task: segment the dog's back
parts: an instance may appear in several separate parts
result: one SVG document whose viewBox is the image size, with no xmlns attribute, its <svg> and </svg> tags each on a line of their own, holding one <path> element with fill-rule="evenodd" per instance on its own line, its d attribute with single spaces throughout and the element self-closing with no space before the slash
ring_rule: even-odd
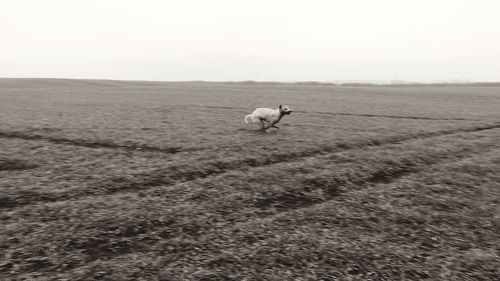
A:
<svg viewBox="0 0 500 281">
<path fill-rule="evenodd" d="M 275 117 L 275 115 L 279 115 L 279 111 L 275 110 L 276 109 L 264 108 L 256 108 L 253 112 L 253 113 L 246 116 L 245 117 L 245 123 L 248 124 L 250 119 L 253 122 L 257 122 L 261 120 L 264 120 L 269 121 Z"/>
<path fill-rule="evenodd" d="M 275 109 L 267 108 L 258 108 L 252 113 L 256 116 L 258 116 L 263 119 L 268 120 L 272 119 L 275 115 L 279 115 L 279 111 Z"/>
</svg>

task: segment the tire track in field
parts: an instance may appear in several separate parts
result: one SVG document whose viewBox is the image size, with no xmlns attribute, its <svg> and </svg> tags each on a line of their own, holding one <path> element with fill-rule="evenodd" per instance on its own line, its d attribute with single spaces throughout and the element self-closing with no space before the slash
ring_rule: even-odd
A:
<svg viewBox="0 0 500 281">
<path fill-rule="evenodd" d="M 478 119 L 458 118 L 440 118 L 434 117 L 412 116 L 407 116 L 389 115 L 367 114 L 346 113 L 340 112 L 337 113 L 333 112 L 329 112 L 299 111 L 295 111 L 293 112 L 312 114 L 322 115 L 339 116 L 357 116 L 361 117 L 380 118 L 404 119 L 421 120 L 425 120 L 448 121 L 479 121 Z"/>
<path fill-rule="evenodd" d="M 198 150 L 200 149 L 185 149 L 178 147 L 160 147 L 138 144 L 119 144 L 114 142 L 108 141 L 98 141 L 79 139 L 72 139 L 56 137 L 47 136 L 36 134 L 31 134 L 18 131 L 10 131 L 12 132 L 4 131 L 0 131 L 0 138 L 20 139 L 27 140 L 35 140 L 44 141 L 56 144 L 68 145 L 91 148 L 96 148 L 117 149 L 129 151 L 137 151 L 156 152 L 168 154 L 174 154 L 182 152 Z"/>
<path fill-rule="evenodd" d="M 294 197 L 293 200 L 299 199 L 298 204 L 289 205 L 285 204 L 283 208 L 278 205 L 273 206 L 274 210 L 270 210 L 269 205 L 262 208 L 262 212 L 252 213 L 251 217 L 243 212 L 238 213 L 243 205 L 239 204 L 234 205 L 234 210 L 227 210 L 227 212 L 232 214 L 232 218 L 226 219 L 229 224 L 218 226 L 208 225 L 202 222 L 208 218 L 197 219 L 192 219 L 189 221 L 184 221 L 179 225 L 173 217 L 167 225 L 153 224 L 149 229 L 141 231 L 138 235 L 157 231 L 156 235 L 163 238 L 162 242 L 170 241 L 182 236 L 199 241 L 207 241 L 208 237 L 215 237 L 223 232 L 227 233 L 231 233 L 231 229 L 236 229 L 238 225 L 245 224 L 250 224 L 256 220 L 260 221 L 267 218 L 329 202 L 352 191 L 358 191 L 372 185 L 385 184 L 389 184 L 395 182 L 403 177 L 421 172 L 428 169 L 434 165 L 439 165 L 450 162 L 451 163 L 468 158 L 478 153 L 477 151 L 459 150 L 457 152 L 459 156 L 452 155 L 445 153 L 438 155 L 433 155 L 432 160 L 428 162 L 426 166 L 412 166 L 411 162 L 407 162 L 407 165 L 401 167 L 398 163 L 394 163 L 388 167 L 378 169 L 369 174 L 364 177 L 347 182 L 338 182 L 338 186 L 330 186 L 335 192 L 326 191 L 326 195 L 323 200 L 311 201 L 300 200 L 300 197 Z M 82 250 L 90 256 L 100 258 L 111 259 L 123 256 L 132 253 L 136 254 L 151 251 L 152 247 L 160 240 L 153 239 L 147 243 L 133 244 L 127 244 L 117 252 L 111 254 L 110 247 L 121 243 L 114 241 L 110 243 L 105 241 L 112 238 L 107 237 L 103 237 L 100 245 L 96 248 L 94 241 L 89 241 L 89 244 L 84 243 L 79 245 L 79 250 Z M 182 228 L 182 232 L 178 232 L 173 236 L 165 235 L 160 229 L 167 228 Z M 177 253 L 184 253 L 183 246 L 173 242 L 169 251 Z M 84 266 L 88 263 L 84 263 L 67 269 L 68 270 Z M 241 222 L 240 218 L 246 215 L 249 218 Z M 341 193 L 337 192 L 339 185 L 344 189 Z M 218 199 L 221 201 L 226 201 L 228 196 Z M 126 236 L 119 233 L 113 238 Z M 285 195 L 282 199 L 289 200 L 290 196 Z M 236 217 L 239 221 L 234 221 Z M 132 236 L 127 236 L 129 240 Z M 468 152 L 462 154 L 459 152 Z M 217 205 L 215 201 L 213 205 Z M 90 259 L 89 263 L 93 263 Z"/>
<path fill-rule="evenodd" d="M 368 114 L 347 113 L 343 112 L 331 112 L 313 111 L 309 111 L 293 110 L 293 112 L 317 115 L 342 116 L 353 116 L 375 118 L 385 118 L 400 119 L 423 120 L 448 121 L 480 121 L 480 119 L 461 118 L 457 117 L 453 118 L 437 117 L 411 116 L 390 115 Z M 240 107 L 218 106 L 189 106 L 192 107 L 212 109 L 218 109 L 233 110 L 237 109 L 246 110 L 250 109 L 246 107 Z"/>
<path fill-rule="evenodd" d="M 0 197 L 0 209 L 9 209 L 39 203 L 49 203 L 81 198 L 87 196 L 96 196 L 138 191 L 152 188 L 160 186 L 167 186 L 179 183 L 201 179 L 247 168 L 255 168 L 284 163 L 299 161 L 304 158 L 317 156 L 319 155 L 369 147 L 373 147 L 404 142 L 413 140 L 430 138 L 461 133 L 475 132 L 500 128 L 500 122 L 495 124 L 485 125 L 466 128 L 460 128 L 413 134 L 389 137 L 384 139 L 375 139 L 354 143 L 340 143 L 330 146 L 326 146 L 300 151 L 274 154 L 269 157 L 259 159 L 249 158 L 233 161 L 216 161 L 211 163 L 207 163 L 207 167 L 198 170 L 194 170 L 189 166 L 178 166 L 170 167 L 166 170 L 160 169 L 152 173 L 148 173 L 141 175 L 137 175 L 138 178 L 132 180 L 125 177 L 119 177 L 108 180 L 90 189 L 81 189 L 75 190 L 69 193 L 63 193 L 56 196 L 50 193 L 45 193 L 33 191 L 25 191 L 17 196 L 8 196 Z"/>
</svg>

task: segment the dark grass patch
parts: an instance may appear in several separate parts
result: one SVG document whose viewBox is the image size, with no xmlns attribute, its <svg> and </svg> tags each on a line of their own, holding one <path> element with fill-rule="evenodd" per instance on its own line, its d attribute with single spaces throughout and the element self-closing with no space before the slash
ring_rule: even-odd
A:
<svg viewBox="0 0 500 281">
<path fill-rule="evenodd" d="M 11 198 L 7 197 L 0 197 L 0 208 L 11 208 L 17 206 L 18 202 L 15 200 Z"/>
<path fill-rule="evenodd" d="M 33 169 L 38 167 L 38 165 L 22 160 L 16 159 L 4 159 L 0 158 L 0 171 L 7 171 L 24 170 Z"/>
<path fill-rule="evenodd" d="M 401 166 L 394 164 L 389 167 L 376 171 L 367 177 L 357 178 L 353 178 L 348 181 L 337 178 L 317 177 L 309 179 L 303 180 L 301 186 L 303 191 L 290 191 L 279 195 L 261 199 L 254 202 L 254 206 L 261 209 L 265 209 L 274 208 L 280 211 L 286 211 L 292 209 L 297 209 L 304 208 L 331 200 L 341 195 L 351 186 L 364 186 L 370 184 L 390 183 L 400 178 L 409 174 L 419 172 L 415 167 Z M 320 190 L 323 196 L 319 196 L 313 192 Z"/>
<path fill-rule="evenodd" d="M 62 198 L 59 196 L 55 196 L 52 194 L 41 193 L 34 191 L 19 191 L 16 195 L 4 196 L 0 197 L 0 209 L 5 208 L 13 208 L 40 202 L 56 202 Z M 63 198 L 69 198 L 71 195 L 67 195 Z"/>
<path fill-rule="evenodd" d="M 45 257 L 37 257 L 35 258 L 30 258 L 26 260 L 25 261 L 26 265 L 23 269 L 30 271 L 39 271 L 46 270 L 55 265 L 47 258 Z"/>
<path fill-rule="evenodd" d="M 325 201 L 320 198 L 311 197 L 306 194 L 298 192 L 288 192 L 285 193 L 258 200 L 254 204 L 254 206 L 260 209 L 265 209 L 274 208 L 278 210 L 284 210 L 293 209 L 299 207 L 307 207 Z"/>
<path fill-rule="evenodd" d="M 4 262 L 0 264 L 0 273 L 5 273 L 11 271 L 13 269 L 14 265 L 12 262 Z"/>
<path fill-rule="evenodd" d="M 310 192 L 316 190 L 320 190 L 330 197 L 335 197 L 340 195 L 344 191 L 341 187 L 342 184 L 345 184 L 345 182 L 339 179 L 328 179 L 320 177 L 316 177 L 318 178 L 307 179 L 302 182 L 305 191 Z"/>
<path fill-rule="evenodd" d="M 148 245 L 153 244 L 158 241 L 158 237 L 142 236 L 154 229 L 168 227 L 176 222 L 171 219 L 167 220 L 140 220 L 132 221 L 126 224 L 120 225 L 112 224 L 108 225 L 103 221 L 98 232 L 92 236 L 82 237 L 75 237 L 71 239 L 67 239 L 62 247 L 67 251 L 78 251 L 85 255 L 90 260 L 96 258 L 102 258 L 117 255 L 121 255 L 140 250 L 146 250 Z"/>
<path fill-rule="evenodd" d="M 393 170 L 388 169 L 386 170 L 382 170 L 378 171 L 371 176 L 367 181 L 373 183 L 377 184 L 378 183 L 389 183 L 411 173 L 417 172 L 417 169 L 414 167 L 400 167 L 400 168 Z"/>
</svg>

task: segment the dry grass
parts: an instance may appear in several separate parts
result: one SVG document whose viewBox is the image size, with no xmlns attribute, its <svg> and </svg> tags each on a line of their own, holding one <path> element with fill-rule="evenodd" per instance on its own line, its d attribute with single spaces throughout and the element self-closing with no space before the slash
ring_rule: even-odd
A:
<svg viewBox="0 0 500 281">
<path fill-rule="evenodd" d="M 1 79 L 0 84 L 0 221 L 0 275 L 1 279 L 132 280 L 384 280 L 495 280 L 500 274 L 500 188 L 500 140 L 499 87 L 405 87 L 399 88 L 290 85 L 191 83 L 24 79 Z M 282 120 L 281 129 L 263 133 L 243 124 L 243 117 L 258 106 L 271 106 L 288 103 L 297 111 Z"/>
</svg>

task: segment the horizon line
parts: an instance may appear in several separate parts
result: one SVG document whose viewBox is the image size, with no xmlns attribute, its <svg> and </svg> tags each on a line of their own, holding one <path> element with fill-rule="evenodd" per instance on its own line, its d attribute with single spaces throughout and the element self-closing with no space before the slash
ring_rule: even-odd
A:
<svg viewBox="0 0 500 281">
<path fill-rule="evenodd" d="M 95 78 L 79 78 L 57 77 L 0 77 L 0 79 L 17 79 L 62 80 L 89 80 L 112 81 L 147 82 L 183 83 L 195 82 L 216 83 L 221 83 L 260 84 L 295 84 L 342 85 L 356 84 L 363 85 L 444 85 L 448 84 L 453 85 L 466 85 L 471 84 L 475 85 L 480 84 L 500 84 L 500 81 L 474 81 L 466 79 L 446 79 L 424 80 L 399 80 L 363 79 L 350 79 L 328 80 L 277 80 L 255 80 L 251 79 L 245 80 L 205 80 L 201 79 L 185 80 L 158 80 L 136 79 Z"/>
</svg>

